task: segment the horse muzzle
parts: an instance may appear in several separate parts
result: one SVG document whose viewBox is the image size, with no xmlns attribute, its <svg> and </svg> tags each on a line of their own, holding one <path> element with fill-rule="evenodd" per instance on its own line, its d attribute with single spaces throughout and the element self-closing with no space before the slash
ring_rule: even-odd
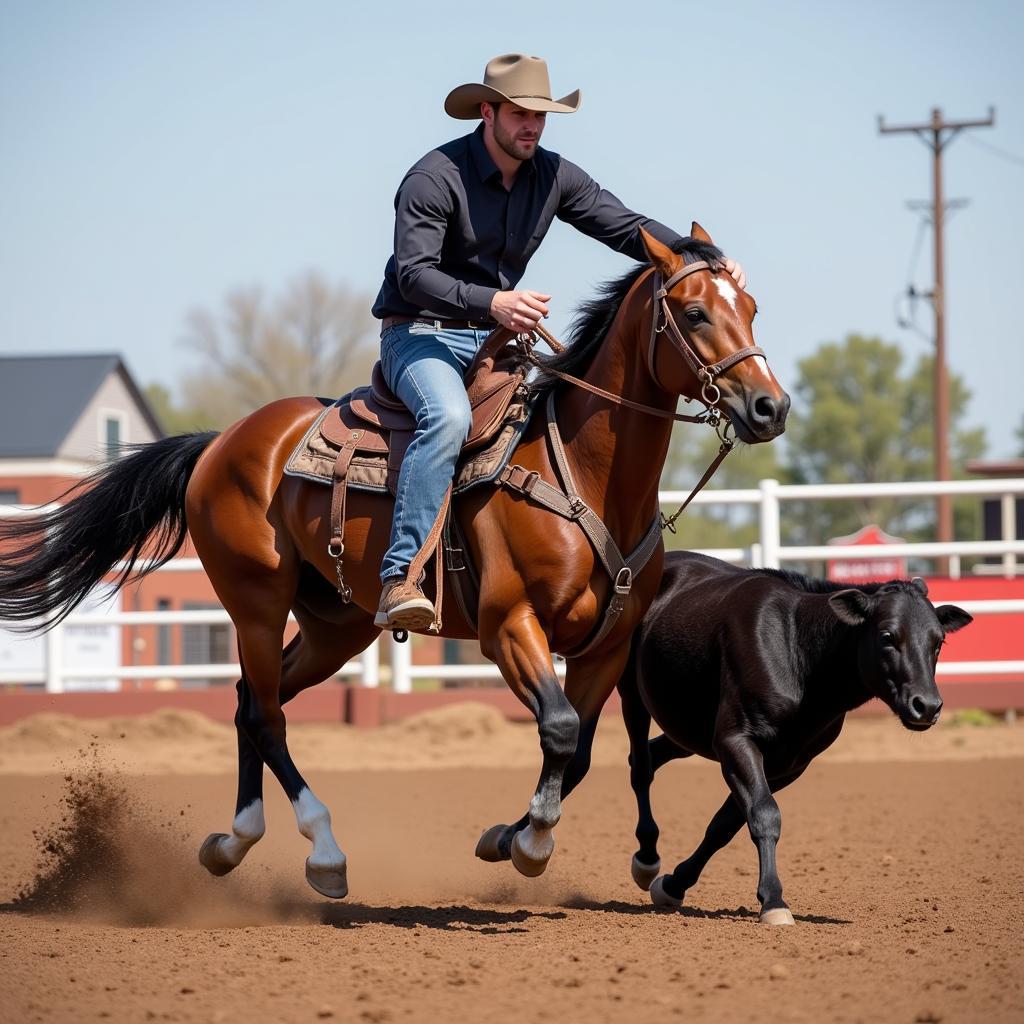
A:
<svg viewBox="0 0 1024 1024">
<path fill-rule="evenodd" d="M 748 444 L 764 443 L 772 440 L 784 432 L 791 401 L 787 393 L 780 391 L 774 395 L 765 390 L 742 396 L 723 395 L 720 404 L 731 423 L 738 439 Z"/>
</svg>

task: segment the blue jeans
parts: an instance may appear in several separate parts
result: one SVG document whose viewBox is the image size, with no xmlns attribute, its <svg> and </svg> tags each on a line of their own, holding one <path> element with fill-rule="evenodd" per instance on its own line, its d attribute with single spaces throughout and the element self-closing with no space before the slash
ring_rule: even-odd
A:
<svg viewBox="0 0 1024 1024">
<path fill-rule="evenodd" d="M 383 561 L 380 578 L 383 582 L 406 575 L 411 561 L 424 544 L 443 502 L 445 492 L 453 478 L 456 461 L 471 426 L 471 413 L 463 375 L 487 335 L 487 330 L 443 330 L 432 321 L 418 321 L 394 326 L 382 334 L 381 359 L 383 374 L 391 389 L 415 415 L 417 425 L 403 461 L 398 482 L 390 544 Z"/>
</svg>

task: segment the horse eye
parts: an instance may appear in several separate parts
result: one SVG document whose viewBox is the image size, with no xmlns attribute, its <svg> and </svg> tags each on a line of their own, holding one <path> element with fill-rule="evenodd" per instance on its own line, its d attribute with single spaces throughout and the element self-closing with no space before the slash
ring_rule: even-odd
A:
<svg viewBox="0 0 1024 1024">
<path fill-rule="evenodd" d="M 883 645 L 888 646 L 894 646 L 894 638 L 892 633 L 888 631 L 883 631 L 880 635 L 880 639 Z"/>
<path fill-rule="evenodd" d="M 686 318 L 690 324 L 697 325 L 707 320 L 702 310 L 696 308 L 686 309 L 685 314 Z"/>
</svg>

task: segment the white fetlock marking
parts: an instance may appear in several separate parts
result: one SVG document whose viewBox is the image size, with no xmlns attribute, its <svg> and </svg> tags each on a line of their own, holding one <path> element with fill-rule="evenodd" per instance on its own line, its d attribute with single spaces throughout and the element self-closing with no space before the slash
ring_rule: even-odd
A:
<svg viewBox="0 0 1024 1024">
<path fill-rule="evenodd" d="M 682 901 L 672 896 L 664 890 L 665 879 L 669 876 L 663 875 L 657 878 L 651 885 L 649 892 L 654 905 L 659 908 L 676 910 L 682 907 Z"/>
<path fill-rule="evenodd" d="M 220 840 L 217 852 L 221 859 L 235 866 L 239 865 L 250 848 L 260 840 L 266 831 L 262 799 L 256 799 L 236 814 L 232 827 L 232 834 Z"/>
<path fill-rule="evenodd" d="M 315 868 L 342 869 L 346 860 L 331 831 L 331 818 L 327 807 L 319 801 L 308 787 L 302 790 L 293 805 L 300 833 L 312 841 L 313 849 L 306 863 Z"/>
<path fill-rule="evenodd" d="M 538 862 L 547 861 L 552 855 L 554 848 L 554 841 L 552 829 L 545 829 L 537 830 L 530 824 L 518 833 L 517 840 L 521 852 L 530 859 Z"/>
<path fill-rule="evenodd" d="M 771 926 L 785 926 L 794 925 L 795 923 L 792 913 L 788 908 L 776 908 L 769 910 L 763 911 L 760 915 L 759 919 L 760 923 Z"/>
</svg>

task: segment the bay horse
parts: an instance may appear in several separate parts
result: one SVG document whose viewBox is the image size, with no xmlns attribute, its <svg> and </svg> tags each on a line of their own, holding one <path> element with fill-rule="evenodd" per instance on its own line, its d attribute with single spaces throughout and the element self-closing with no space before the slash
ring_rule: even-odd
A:
<svg viewBox="0 0 1024 1024">
<path fill-rule="evenodd" d="M 743 442 L 766 442 L 782 432 L 790 403 L 751 337 L 755 303 L 722 269 L 721 253 L 696 223 L 691 237 L 673 251 L 644 233 L 651 264 L 633 269 L 585 307 L 565 353 L 545 358 L 540 385 L 557 397 L 555 423 L 580 502 L 597 514 L 618 551 L 632 551 L 654 532 L 649 559 L 628 588 L 614 588 L 580 523 L 537 506 L 524 490 L 479 487 L 457 498 L 454 509 L 480 577 L 477 631 L 455 610 L 446 614 L 442 636 L 474 638 L 538 722 L 543 767 L 527 813 L 513 825 L 488 829 L 476 850 L 482 860 L 509 860 L 527 876 L 542 873 L 551 855 L 563 797 L 586 772 L 596 719 L 625 666 L 631 633 L 658 589 L 663 549 L 654 523 L 659 515 L 658 487 L 678 397 L 712 399 Z M 276 401 L 219 434 L 183 435 L 149 443 L 102 469 L 60 509 L 0 527 L 0 539 L 16 542 L 13 552 L 0 546 L 0 620 L 52 622 L 66 614 L 121 561 L 127 562 L 117 581 L 122 586 L 144 551 L 162 565 L 179 549 L 187 530 L 218 597 L 236 626 L 242 675 L 237 687 L 238 792 L 231 834 L 214 833 L 201 845 L 200 862 L 216 876 L 232 871 L 264 832 L 262 765 L 270 767 L 294 807 L 299 831 L 313 843 L 305 874 L 315 891 L 335 899 L 347 895 L 346 860 L 332 833 L 330 814 L 305 782 L 288 752 L 283 704 L 330 676 L 379 636 L 373 620 L 381 589 L 378 573 L 390 535 L 391 497 L 355 491 L 348 498 L 344 563 L 352 600 L 343 603 L 335 585 L 337 568 L 329 551 L 330 489 L 282 474 L 286 459 L 325 405 L 321 400 L 301 397 Z M 559 484 L 551 424 L 535 411 L 514 456 L 533 480 Z M 595 634 L 610 595 L 623 606 L 615 626 L 587 653 L 569 659 L 563 693 L 551 652 L 573 652 Z M 281 652 L 289 610 L 298 621 L 299 634 Z M 585 388 L 566 386 L 557 374 L 586 376 Z"/>
<path fill-rule="evenodd" d="M 923 580 L 878 582 L 855 587 L 781 570 L 746 570 L 701 554 L 676 551 L 667 554 L 661 588 L 635 635 L 632 653 L 619 685 L 630 744 L 631 783 L 637 799 L 639 848 L 632 862 L 633 878 L 659 908 L 677 909 L 713 855 L 731 841 L 745 822 L 759 855 L 760 922 L 786 926 L 795 922 L 782 894 L 775 855 L 782 818 L 774 794 L 798 779 L 813 759 L 838 738 L 847 713 L 875 696 L 885 702 L 908 730 L 922 731 L 937 723 L 942 703 L 933 675 L 944 636 L 971 623 L 971 615 L 954 605 L 931 606 Z M 731 794 L 713 817 L 697 850 L 670 874 L 659 876 L 658 830 L 651 808 L 650 789 L 655 772 L 670 760 L 695 754 L 718 761 Z M 648 741 L 652 717 L 665 732 Z"/>
</svg>

